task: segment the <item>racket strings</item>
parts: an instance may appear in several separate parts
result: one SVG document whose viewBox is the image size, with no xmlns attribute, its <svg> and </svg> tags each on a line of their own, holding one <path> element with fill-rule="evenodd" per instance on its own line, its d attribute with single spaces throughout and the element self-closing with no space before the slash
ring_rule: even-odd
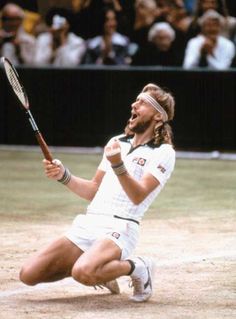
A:
<svg viewBox="0 0 236 319">
<path fill-rule="evenodd" d="M 21 102 L 26 108 L 28 103 L 28 102 L 25 95 L 24 91 L 18 79 L 16 74 L 10 65 L 5 65 L 6 67 L 6 73 L 10 83 L 15 93 Z"/>
</svg>

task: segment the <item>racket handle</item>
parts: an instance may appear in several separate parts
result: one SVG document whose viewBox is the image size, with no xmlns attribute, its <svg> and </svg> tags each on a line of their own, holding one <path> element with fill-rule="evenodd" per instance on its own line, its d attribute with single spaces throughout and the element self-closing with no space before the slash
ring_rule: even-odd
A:
<svg viewBox="0 0 236 319">
<path fill-rule="evenodd" d="M 52 162 L 53 158 L 51 152 L 50 152 L 48 147 L 40 132 L 36 132 L 35 135 L 40 146 L 43 153 L 45 157 L 48 161 Z"/>
</svg>

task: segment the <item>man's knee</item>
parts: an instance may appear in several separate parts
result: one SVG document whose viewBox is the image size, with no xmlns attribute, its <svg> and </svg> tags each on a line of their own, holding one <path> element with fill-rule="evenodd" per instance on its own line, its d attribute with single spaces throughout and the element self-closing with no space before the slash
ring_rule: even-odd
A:
<svg viewBox="0 0 236 319">
<path fill-rule="evenodd" d="M 98 276 L 96 274 L 95 270 L 91 265 L 83 264 L 77 264 L 73 267 L 72 272 L 72 276 L 74 279 L 82 284 L 89 286 L 91 286 L 96 285 L 96 284 L 99 280 Z"/>
<path fill-rule="evenodd" d="M 32 286 L 33 286 L 40 282 L 39 281 L 38 282 L 37 277 L 35 273 L 32 268 L 33 267 L 27 266 L 23 266 L 19 274 L 19 278 L 23 283 L 27 285 Z"/>
</svg>

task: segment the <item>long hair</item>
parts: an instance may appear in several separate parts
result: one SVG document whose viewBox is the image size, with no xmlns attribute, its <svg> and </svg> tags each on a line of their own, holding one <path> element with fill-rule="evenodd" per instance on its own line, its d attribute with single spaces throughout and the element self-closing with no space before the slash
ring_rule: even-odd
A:
<svg viewBox="0 0 236 319">
<path fill-rule="evenodd" d="M 173 145 L 173 134 L 172 129 L 169 123 L 174 117 L 175 100 L 174 99 L 173 95 L 162 88 L 155 84 L 149 83 L 143 88 L 142 92 L 145 93 L 143 92 L 150 94 L 162 107 L 166 112 L 168 116 L 168 121 L 166 122 L 161 121 L 157 123 L 154 129 L 154 144 L 159 145 L 165 143 L 167 143 Z"/>
</svg>

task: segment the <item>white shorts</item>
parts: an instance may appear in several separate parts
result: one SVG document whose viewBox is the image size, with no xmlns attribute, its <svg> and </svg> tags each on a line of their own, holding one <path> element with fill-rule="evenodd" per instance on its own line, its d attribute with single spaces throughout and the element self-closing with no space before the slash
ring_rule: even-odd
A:
<svg viewBox="0 0 236 319">
<path fill-rule="evenodd" d="M 82 215 L 84 214 L 79 214 L 74 220 L 70 229 L 66 232 L 65 236 L 82 250 L 87 251 L 93 244 L 96 240 L 105 239 L 109 239 L 119 246 L 121 250 L 121 260 L 128 258 L 136 247 L 139 235 L 139 225 L 132 221 L 114 218 L 113 216 L 98 215 L 92 214 Z"/>
</svg>

